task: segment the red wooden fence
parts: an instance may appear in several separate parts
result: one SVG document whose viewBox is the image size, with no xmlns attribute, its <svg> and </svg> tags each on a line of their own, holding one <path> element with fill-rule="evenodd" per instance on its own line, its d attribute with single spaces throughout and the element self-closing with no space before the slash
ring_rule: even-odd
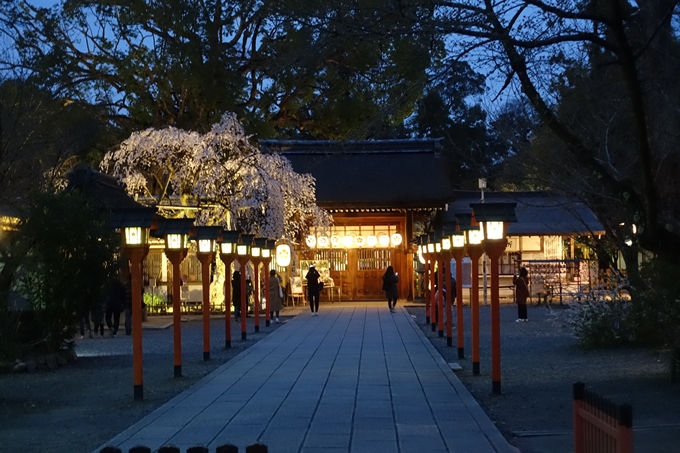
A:
<svg viewBox="0 0 680 453">
<path fill-rule="evenodd" d="M 578 382 L 573 385 L 574 446 L 574 453 L 633 453 L 632 416 L 632 407 L 628 404 L 617 405 L 594 393 L 586 390 L 585 384 Z"/>
</svg>

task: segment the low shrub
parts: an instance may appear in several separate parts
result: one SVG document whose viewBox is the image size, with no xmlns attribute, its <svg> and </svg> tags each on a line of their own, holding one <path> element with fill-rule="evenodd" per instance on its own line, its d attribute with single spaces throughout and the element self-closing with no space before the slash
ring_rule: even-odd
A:
<svg viewBox="0 0 680 453">
<path fill-rule="evenodd" d="M 642 287 L 632 288 L 629 296 L 629 285 L 625 278 L 614 276 L 606 283 L 606 289 L 596 290 L 578 297 L 582 301 L 571 305 L 567 317 L 567 322 L 582 345 L 588 347 L 607 347 L 625 344 L 633 344 L 637 346 L 677 349 L 680 345 L 680 268 L 655 258 L 641 267 L 641 274 L 643 281 Z"/>
<path fill-rule="evenodd" d="M 567 324 L 573 329 L 574 335 L 578 338 L 581 345 L 587 347 L 607 347 L 618 346 L 634 342 L 635 338 L 634 326 L 630 322 L 632 310 L 632 304 L 631 300 L 617 299 L 608 300 L 602 299 L 588 300 L 572 305 L 567 313 Z"/>
</svg>

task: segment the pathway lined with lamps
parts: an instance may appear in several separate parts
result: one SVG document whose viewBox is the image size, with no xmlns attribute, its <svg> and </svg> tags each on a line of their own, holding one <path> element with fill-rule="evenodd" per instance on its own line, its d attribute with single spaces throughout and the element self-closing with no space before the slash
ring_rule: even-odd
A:
<svg viewBox="0 0 680 453">
<path fill-rule="evenodd" d="M 510 453 L 514 451 L 403 307 L 398 307 L 393 314 L 384 304 L 360 306 L 327 306 L 317 318 L 303 312 L 107 443 L 126 451 L 134 445 L 145 445 L 154 451 L 164 445 L 174 445 L 183 451 L 198 444 L 212 449 L 229 442 L 241 448 L 258 441 L 279 453 L 332 451 L 441 452 Z"/>
<path fill-rule="evenodd" d="M 453 232 L 444 226 L 441 233 L 432 232 L 420 236 L 415 240 L 418 258 L 425 267 L 425 280 L 429 283 L 425 289 L 426 311 L 426 322 L 431 324 L 432 332 L 438 331 L 439 336 L 443 338 L 446 323 L 447 346 L 453 346 L 452 327 L 455 322 L 452 312 L 453 292 L 449 289 L 450 294 L 445 313 L 443 308 L 443 293 L 444 283 L 450 281 L 450 261 L 455 258 L 457 294 L 455 300 L 456 306 L 458 358 L 465 359 L 464 336 L 462 282 L 462 260 L 465 255 L 470 257 L 472 266 L 471 279 L 471 311 L 472 357 L 473 375 L 480 375 L 479 326 L 479 279 L 477 263 L 483 252 L 490 257 L 491 279 L 490 283 L 491 295 L 491 311 L 492 393 L 501 394 L 500 302 L 499 293 L 499 259 L 507 247 L 506 226 L 508 222 L 516 222 L 515 211 L 516 203 L 470 203 L 471 213 L 456 213 L 457 221 Z"/>
<path fill-rule="evenodd" d="M 143 400 L 142 331 L 141 322 L 142 262 L 149 250 L 149 234 L 153 230 L 154 234 L 165 239 L 166 253 L 173 266 L 173 316 L 179 316 L 180 311 L 176 305 L 179 299 L 179 267 L 187 252 L 189 237 L 197 242 L 197 255 L 202 267 L 203 360 L 210 360 L 210 273 L 218 248 L 229 273 L 234 259 L 240 264 L 241 310 L 241 340 L 247 340 L 246 324 L 247 308 L 246 269 L 249 262 L 254 266 L 253 280 L 255 303 L 254 311 L 255 331 L 259 331 L 259 280 L 261 263 L 264 271 L 266 307 L 266 324 L 269 325 L 269 307 L 268 268 L 271 262 L 274 242 L 254 235 L 221 230 L 218 226 L 193 226 L 189 219 L 163 219 L 151 208 L 137 208 L 115 211 L 110 226 L 121 231 L 123 253 L 130 261 L 132 294 L 133 364 L 133 391 L 135 400 Z M 452 346 L 453 302 L 457 303 L 457 342 L 459 359 L 464 359 L 464 332 L 462 310 L 462 293 L 456 298 L 450 297 L 444 314 L 444 282 L 449 281 L 450 267 L 446 260 L 456 259 L 456 281 L 459 286 L 462 281 L 462 260 L 466 244 L 470 244 L 467 253 L 473 261 L 472 331 L 473 373 L 479 374 L 479 310 L 476 267 L 479 251 L 476 242 L 481 242 L 481 249 L 489 256 L 491 264 L 491 338 L 492 360 L 492 393 L 501 394 L 499 279 L 498 262 L 507 245 L 505 223 L 516 221 L 514 210 L 517 203 L 472 203 L 469 225 L 466 212 L 458 217 L 455 233 L 449 234 L 430 233 L 419 238 L 418 256 L 425 261 L 426 279 L 429 283 L 426 289 L 426 316 L 433 332 L 438 329 L 439 336 L 444 336 L 444 323 L 446 319 L 447 346 Z M 177 318 L 174 323 L 174 377 L 181 377 L 181 324 Z M 225 280 L 225 347 L 231 347 L 230 309 L 232 293 L 228 276 Z M 472 228 L 478 221 L 478 231 Z"/>
<path fill-rule="evenodd" d="M 254 265 L 255 305 L 255 332 L 259 331 L 259 286 L 260 264 L 264 273 L 266 308 L 266 325 L 269 326 L 269 282 L 267 277 L 276 241 L 224 229 L 218 226 L 193 226 L 193 219 L 166 219 L 157 215 L 154 208 L 127 208 L 113 211 L 110 227 L 121 232 L 122 253 L 129 260 L 132 297 L 133 388 L 134 400 L 143 400 L 142 291 L 142 263 L 149 251 L 149 235 L 165 240 L 165 254 L 172 265 L 173 311 L 173 368 L 175 377 L 182 377 L 181 333 L 180 264 L 187 256 L 190 239 L 196 242 L 197 256 L 202 268 L 202 314 L 203 336 L 203 360 L 210 360 L 210 315 L 211 311 L 210 294 L 211 272 L 219 249 L 220 257 L 226 267 L 226 273 L 230 275 L 232 263 L 236 260 L 241 267 L 241 339 L 246 340 L 247 293 L 246 288 L 246 266 L 250 263 Z M 225 296 L 225 348 L 231 348 L 231 282 L 228 275 L 224 282 Z"/>
</svg>

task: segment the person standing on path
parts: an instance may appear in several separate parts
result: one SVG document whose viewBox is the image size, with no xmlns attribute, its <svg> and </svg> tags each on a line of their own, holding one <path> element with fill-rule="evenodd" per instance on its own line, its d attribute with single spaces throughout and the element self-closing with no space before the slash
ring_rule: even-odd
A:
<svg viewBox="0 0 680 453">
<path fill-rule="evenodd" d="M 126 288 L 125 286 L 118 277 L 114 277 L 109 284 L 107 289 L 106 312 L 105 317 L 107 326 L 111 337 L 115 338 L 119 328 L 121 313 L 125 310 Z"/>
<path fill-rule="evenodd" d="M 393 266 L 389 265 L 386 270 L 386 271 L 382 277 L 383 281 L 383 285 L 382 288 L 385 293 L 386 297 L 388 301 L 388 307 L 392 313 L 393 312 L 397 302 L 398 296 L 398 289 L 397 285 L 398 281 L 398 273 L 394 272 Z"/>
<path fill-rule="evenodd" d="M 275 269 L 270 270 L 269 285 L 269 298 L 270 318 L 274 317 L 273 314 L 275 313 L 275 321 L 278 325 L 279 321 L 279 314 L 283 307 L 283 291 L 281 286 L 281 282 Z"/>
<path fill-rule="evenodd" d="M 527 322 L 527 308 L 526 301 L 529 295 L 528 282 L 528 272 L 526 268 L 522 267 L 519 272 L 519 276 L 514 274 L 513 279 L 513 283 L 515 286 L 515 297 L 518 308 L 518 318 L 515 322 Z"/>
<path fill-rule="evenodd" d="M 313 316 L 318 316 L 319 300 L 320 293 L 319 282 L 320 274 L 312 263 L 305 277 L 307 280 L 308 295 L 310 306 Z"/>
</svg>

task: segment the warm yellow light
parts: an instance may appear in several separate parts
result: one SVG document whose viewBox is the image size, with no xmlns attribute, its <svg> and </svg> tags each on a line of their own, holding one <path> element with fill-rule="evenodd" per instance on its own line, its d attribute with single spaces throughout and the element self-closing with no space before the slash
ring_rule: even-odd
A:
<svg viewBox="0 0 680 453">
<path fill-rule="evenodd" d="M 330 239 L 331 245 L 333 248 L 341 247 L 342 243 L 342 237 L 341 237 L 338 235 L 332 235 Z"/>
<path fill-rule="evenodd" d="M 329 238 L 326 236 L 319 236 L 317 242 L 318 247 L 321 248 L 328 248 L 329 246 Z"/>
<path fill-rule="evenodd" d="M 306 238 L 306 243 L 308 247 L 312 248 L 316 246 L 317 241 L 316 236 L 312 235 L 308 235 Z"/>
<path fill-rule="evenodd" d="M 175 249 L 173 250 L 181 249 L 183 244 L 182 237 L 184 235 L 178 234 L 168 234 L 167 237 L 167 245 L 168 249 Z"/>
<path fill-rule="evenodd" d="M 279 244 L 276 248 L 276 263 L 278 266 L 285 267 L 289 266 L 291 261 L 291 252 L 289 244 Z"/>
<path fill-rule="evenodd" d="M 265 248 L 264 250 L 263 248 L 261 254 L 263 258 L 271 258 L 271 251 L 269 249 Z"/>
<path fill-rule="evenodd" d="M 251 256 L 256 258 L 261 256 L 261 248 L 257 246 L 252 246 L 251 249 Z"/>
<path fill-rule="evenodd" d="M 212 241 L 209 239 L 202 239 L 198 241 L 198 251 L 202 253 L 208 253 L 213 251 L 212 248 Z"/>
<path fill-rule="evenodd" d="M 399 246 L 402 242 L 402 238 L 401 234 L 397 233 L 394 233 L 391 237 L 391 241 L 393 246 Z"/>
<path fill-rule="evenodd" d="M 432 243 L 428 243 L 427 246 L 427 252 L 430 253 L 434 253 L 435 249 L 434 244 Z"/>
<path fill-rule="evenodd" d="M 492 240 L 499 240 L 504 238 L 504 225 L 502 221 L 487 221 L 489 222 L 484 222 L 485 226 L 485 230 L 484 231 L 485 235 L 485 239 Z"/>
<path fill-rule="evenodd" d="M 365 243 L 365 239 L 363 236 L 359 235 L 357 235 L 354 239 L 354 241 L 357 247 L 363 247 L 364 243 Z"/>
<path fill-rule="evenodd" d="M 469 236 L 469 243 L 472 245 L 477 245 L 481 244 L 482 240 L 482 232 L 479 230 L 469 230 L 468 234 Z"/>
<path fill-rule="evenodd" d="M 378 241 L 377 237 L 374 235 L 369 235 L 366 239 L 366 244 L 370 247 L 374 247 L 377 245 Z"/>
<path fill-rule="evenodd" d="M 453 245 L 454 248 L 461 248 L 465 246 L 465 236 L 461 234 L 457 235 L 453 235 L 452 237 Z"/>
<path fill-rule="evenodd" d="M 451 247 L 451 239 L 449 238 L 443 238 L 441 244 L 442 249 L 445 250 L 449 250 Z"/>
<path fill-rule="evenodd" d="M 235 252 L 235 245 L 231 243 L 221 243 L 221 253 L 224 254 L 231 254 Z"/>
<path fill-rule="evenodd" d="M 243 244 L 238 244 L 237 247 L 237 254 L 241 256 L 246 256 L 248 253 L 248 246 Z"/>
<path fill-rule="evenodd" d="M 420 263 L 424 265 L 426 262 L 422 254 L 423 253 L 423 249 L 421 245 L 419 245 L 418 248 L 418 258 Z"/>
<path fill-rule="evenodd" d="M 381 247 L 388 247 L 390 243 L 390 238 L 388 235 L 384 234 L 383 234 L 378 237 L 378 242 Z"/>
<path fill-rule="evenodd" d="M 348 248 L 352 246 L 354 242 L 354 240 L 352 236 L 347 235 L 343 237 L 343 243 L 344 247 Z"/>
<path fill-rule="evenodd" d="M 142 245 L 142 227 L 126 227 L 125 229 L 126 245 Z"/>
<path fill-rule="evenodd" d="M 437 253 L 441 252 L 441 245 L 440 243 L 436 243 L 435 246 L 435 250 Z"/>
</svg>

